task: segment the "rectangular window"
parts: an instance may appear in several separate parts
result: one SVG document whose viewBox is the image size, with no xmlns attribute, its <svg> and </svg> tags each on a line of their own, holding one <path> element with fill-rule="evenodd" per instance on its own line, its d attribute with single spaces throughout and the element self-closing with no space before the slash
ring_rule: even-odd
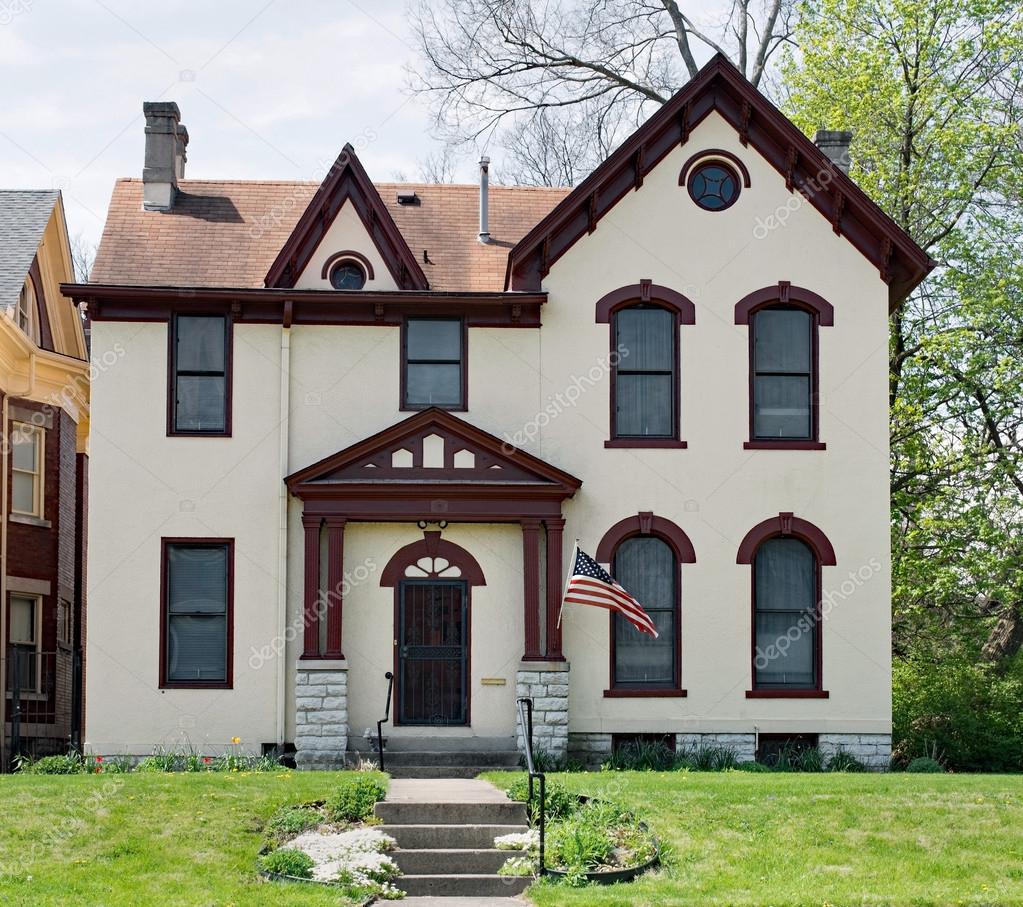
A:
<svg viewBox="0 0 1023 907">
<path fill-rule="evenodd" d="M 65 599 L 60 599 L 58 606 L 58 617 L 57 622 L 58 642 L 65 644 L 70 644 L 72 640 L 72 607 L 70 602 Z"/>
<path fill-rule="evenodd" d="M 9 657 L 7 683 L 8 689 L 13 691 L 16 686 L 22 692 L 38 692 L 40 677 L 40 627 L 41 601 L 40 597 L 11 594 L 9 601 Z"/>
<path fill-rule="evenodd" d="M 162 686 L 227 687 L 231 685 L 232 592 L 233 543 L 229 541 L 164 541 Z"/>
<path fill-rule="evenodd" d="M 806 544 L 797 539 L 778 537 L 764 542 L 758 550 L 754 560 L 755 616 L 754 689 L 814 689 L 817 683 L 816 658 L 820 622 L 816 618 L 818 595 L 817 569 L 815 557 Z"/>
<path fill-rule="evenodd" d="M 614 438 L 677 438 L 676 413 L 677 376 L 676 369 L 678 330 L 674 313 L 658 307 L 635 306 L 618 311 L 614 317 L 614 347 L 618 354 L 615 376 Z"/>
<path fill-rule="evenodd" d="M 14 423 L 11 436 L 12 448 L 12 512 L 43 518 L 43 472 L 45 441 L 45 434 L 42 428 L 21 423 Z"/>
<path fill-rule="evenodd" d="M 403 348 L 402 409 L 421 409 L 435 406 L 450 409 L 462 410 L 466 408 L 465 391 L 465 353 L 466 347 L 464 322 L 456 318 L 407 318 L 404 324 Z"/>
<path fill-rule="evenodd" d="M 230 433 L 229 415 L 230 377 L 229 370 L 230 348 L 230 329 L 226 315 L 174 315 L 171 324 L 171 365 L 170 434 L 208 435 L 226 435 Z"/>
<path fill-rule="evenodd" d="M 813 412 L 813 359 L 814 317 L 801 309 L 773 307 L 757 311 L 753 317 L 753 438 L 757 440 L 809 440 L 814 437 Z"/>
</svg>

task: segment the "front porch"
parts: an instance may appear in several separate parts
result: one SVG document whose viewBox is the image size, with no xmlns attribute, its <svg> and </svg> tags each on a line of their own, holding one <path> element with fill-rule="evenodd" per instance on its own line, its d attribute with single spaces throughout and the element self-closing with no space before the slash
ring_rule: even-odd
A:
<svg viewBox="0 0 1023 907">
<path fill-rule="evenodd" d="M 531 695 L 538 701 L 536 732 L 538 746 L 558 756 L 567 749 L 568 665 L 564 658 L 558 618 L 563 582 L 563 501 L 580 488 L 579 480 L 439 409 L 429 409 L 287 478 L 289 489 L 302 503 L 304 581 L 301 656 L 296 664 L 294 738 L 299 766 L 323 768 L 341 765 L 347 752 L 365 754 L 371 747 L 359 739 L 390 709 L 387 732 L 392 748 L 415 752 L 515 753 L 515 695 Z M 393 693 L 388 697 L 387 673 L 394 676 Z"/>
</svg>

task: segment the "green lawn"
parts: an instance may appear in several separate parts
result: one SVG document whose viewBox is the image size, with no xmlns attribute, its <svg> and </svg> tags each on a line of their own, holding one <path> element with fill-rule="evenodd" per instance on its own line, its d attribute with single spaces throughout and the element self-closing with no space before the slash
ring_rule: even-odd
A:
<svg viewBox="0 0 1023 907">
<path fill-rule="evenodd" d="M 641 813 L 673 852 L 665 868 L 631 885 L 606 889 L 535 885 L 530 894 L 539 905 L 817 905 L 870 905 L 1023 904 L 1023 777 L 975 776 L 605 773 L 558 775 L 571 789 L 624 801 Z M 337 896 L 310 887 L 263 884 L 254 873 L 254 858 L 262 843 L 261 825 L 280 805 L 319 799 L 331 788 L 334 773 L 284 773 L 266 774 L 162 774 L 53 777 L 0 775 L 0 904 L 155 905 L 338 905 Z M 514 774 L 487 775 L 503 787 Z"/>
<path fill-rule="evenodd" d="M 867 774 L 750 774 L 734 773 L 627 773 L 555 775 L 573 790 L 615 799 L 632 805 L 673 851 L 664 869 L 626 886 L 570 890 L 562 886 L 533 886 L 531 896 L 538 904 L 607 907 L 614 905 L 839 905 L 1023 905 L 1023 776 Z M 504 788 L 516 775 L 495 773 L 485 776 Z"/>
</svg>

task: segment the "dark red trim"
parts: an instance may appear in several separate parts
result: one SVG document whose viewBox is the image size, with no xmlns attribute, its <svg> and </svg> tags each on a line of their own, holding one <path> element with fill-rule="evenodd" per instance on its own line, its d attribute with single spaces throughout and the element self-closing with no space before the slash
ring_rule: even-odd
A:
<svg viewBox="0 0 1023 907">
<path fill-rule="evenodd" d="M 304 582 L 303 615 L 304 630 L 302 659 L 321 658 L 319 631 L 320 535 L 322 518 L 318 516 L 307 516 L 303 514 L 302 521 L 304 529 Z"/>
<path fill-rule="evenodd" d="M 429 285 L 424 273 L 358 158 L 351 144 L 346 144 L 319 187 L 268 272 L 264 282 L 267 287 L 292 287 L 325 237 L 338 213 L 348 200 L 352 204 L 398 286 L 404 289 L 427 289 Z"/>
<path fill-rule="evenodd" d="M 656 305 L 676 313 L 680 324 L 690 325 L 695 324 L 695 304 L 682 294 L 667 287 L 654 284 L 649 280 L 641 280 L 639 283 L 621 287 L 604 295 L 596 304 L 596 323 L 610 323 L 611 318 L 618 309 L 635 304 L 645 304 Z"/>
<path fill-rule="evenodd" d="M 778 516 L 767 519 L 753 527 L 742 540 L 737 553 L 736 563 L 742 565 L 752 565 L 757 549 L 762 542 L 775 536 L 799 538 L 808 544 L 815 554 L 820 564 L 824 566 L 836 566 L 836 557 L 834 548 L 823 531 L 808 521 L 797 517 L 788 512 L 782 512 Z"/>
<path fill-rule="evenodd" d="M 705 161 L 710 162 L 715 159 L 723 159 L 734 165 L 741 175 L 742 186 L 749 189 L 751 185 L 750 175 L 747 167 L 738 156 L 726 150 L 720 149 L 706 149 L 691 156 L 682 167 L 678 181 L 678 186 L 686 186 L 688 173 L 696 163 Z"/>
<path fill-rule="evenodd" d="M 745 691 L 745 698 L 750 699 L 827 699 L 831 696 L 828 690 L 806 689 L 755 689 Z"/>
<path fill-rule="evenodd" d="M 825 442 L 802 440 L 754 440 L 744 442 L 743 448 L 750 450 L 825 450 L 827 446 Z"/>
<path fill-rule="evenodd" d="M 229 314 L 234 322 L 250 324 L 278 324 L 400 326 L 407 315 L 464 317 L 467 327 L 539 328 L 541 307 L 547 301 L 546 293 L 399 291 L 377 290 L 289 290 L 250 288 L 154 287 L 77 284 L 61 284 L 62 292 L 74 301 L 87 303 L 90 321 L 166 322 L 177 312 L 192 314 L 203 313 Z"/>
<path fill-rule="evenodd" d="M 440 531 L 426 531 L 422 539 L 402 547 L 392 555 L 381 574 L 380 587 L 396 587 L 405 577 L 405 569 L 424 557 L 442 557 L 461 571 L 460 579 L 464 580 L 471 586 L 485 586 L 486 582 L 483 572 L 478 562 L 468 551 L 454 543 L 442 538 Z"/>
<path fill-rule="evenodd" d="M 637 535 L 652 535 L 660 537 L 671 546 L 679 563 L 695 563 L 697 559 L 692 543 L 684 531 L 670 520 L 657 516 L 650 512 L 641 512 L 635 516 L 624 518 L 608 529 L 597 546 L 596 560 L 601 563 L 611 564 L 616 549 L 624 540 Z"/>
<path fill-rule="evenodd" d="M 662 689 L 622 688 L 613 688 L 603 690 L 603 698 L 686 698 L 689 692 L 684 689 L 674 689 L 670 688 Z"/>
<path fill-rule="evenodd" d="M 540 520 L 533 518 L 521 520 L 523 548 L 523 597 L 524 631 L 524 652 L 522 660 L 541 660 L 543 656 L 540 644 L 540 571 L 539 538 Z"/>
<path fill-rule="evenodd" d="M 400 391 L 401 411 L 418 411 L 433 408 L 438 408 L 452 412 L 463 412 L 468 410 L 468 332 L 465 319 L 459 319 L 461 332 L 460 343 L 460 404 L 440 407 L 431 404 L 421 405 L 409 404 L 407 398 L 408 376 L 408 359 L 407 336 L 409 318 L 422 318 L 415 314 L 404 317 L 401 323 L 401 331 Z M 433 316 L 426 316 L 438 320 L 455 320 L 455 317 Z"/>
<path fill-rule="evenodd" d="M 342 642 L 343 590 L 344 583 L 343 560 L 343 543 L 346 521 L 343 517 L 331 516 L 326 521 L 328 536 L 328 587 L 326 593 L 327 617 L 327 630 L 325 658 L 343 660 Z"/>
<path fill-rule="evenodd" d="M 201 537 L 163 537 L 161 541 L 160 617 L 159 640 L 159 689 L 233 689 L 234 596 L 234 539 Z M 223 682 L 200 682 L 168 681 L 167 676 L 167 626 L 168 622 L 167 579 L 168 568 L 167 551 L 170 545 L 186 545 L 196 547 L 227 547 L 227 555 L 226 678 Z"/>
<path fill-rule="evenodd" d="M 228 438 L 232 437 L 233 385 L 233 320 L 225 313 L 180 312 L 171 314 L 168 320 L 167 395 L 167 410 L 166 433 L 168 437 L 195 437 Z M 225 427 L 223 431 L 213 432 L 180 431 L 175 426 L 176 402 L 176 383 L 177 377 L 176 356 L 177 318 L 179 314 L 195 315 L 200 314 L 210 314 L 225 317 Z"/>
<path fill-rule="evenodd" d="M 617 202 L 637 186 L 637 177 L 647 172 L 679 145 L 687 142 L 694 128 L 713 111 L 717 111 L 768 163 L 785 176 L 791 191 L 798 191 L 878 269 L 881 279 L 889 284 L 889 302 L 892 312 L 935 265 L 926 253 L 743 76 L 720 52 L 523 238 L 509 253 L 505 286 L 517 290 L 537 290 L 553 264 L 583 236 L 588 235 Z"/>
<path fill-rule="evenodd" d="M 686 441 L 667 438 L 647 438 L 630 436 L 605 440 L 604 447 L 610 449 L 620 448 L 625 449 L 650 448 L 685 449 L 689 446 Z"/>
<path fill-rule="evenodd" d="M 564 580 L 563 563 L 563 532 L 565 519 L 546 519 L 544 523 L 546 535 L 546 660 L 559 661 L 565 660 L 562 650 L 562 632 L 559 623 Z"/>
<path fill-rule="evenodd" d="M 353 260 L 362 267 L 367 280 L 371 280 L 375 279 L 374 269 L 371 262 L 365 255 L 353 250 L 344 250 L 333 254 L 325 261 L 321 271 L 321 279 L 327 280 L 332 269 L 335 265 L 347 260 Z"/>
<path fill-rule="evenodd" d="M 734 323 L 738 325 L 748 324 L 752 315 L 760 308 L 779 304 L 800 308 L 816 315 L 820 326 L 829 327 L 834 325 L 834 308 L 829 302 L 819 295 L 808 289 L 793 285 L 786 281 L 780 281 L 777 285 L 761 288 L 743 297 L 736 305 L 734 311 Z"/>
</svg>

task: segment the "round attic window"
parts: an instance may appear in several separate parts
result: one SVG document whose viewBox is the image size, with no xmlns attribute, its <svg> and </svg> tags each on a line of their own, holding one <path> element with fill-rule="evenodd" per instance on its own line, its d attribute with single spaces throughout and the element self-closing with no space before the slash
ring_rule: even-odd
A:
<svg viewBox="0 0 1023 907">
<path fill-rule="evenodd" d="M 364 287 L 367 279 L 366 272 L 359 263 L 350 259 L 339 261 L 330 272 L 330 283 L 333 288 L 339 290 L 359 290 Z"/>
<path fill-rule="evenodd" d="M 712 160 L 698 165 L 689 175 L 687 182 L 689 194 L 697 205 L 707 211 L 721 211 L 731 206 L 738 198 L 740 191 L 740 182 L 738 174 L 731 166 L 719 160 Z"/>
</svg>

